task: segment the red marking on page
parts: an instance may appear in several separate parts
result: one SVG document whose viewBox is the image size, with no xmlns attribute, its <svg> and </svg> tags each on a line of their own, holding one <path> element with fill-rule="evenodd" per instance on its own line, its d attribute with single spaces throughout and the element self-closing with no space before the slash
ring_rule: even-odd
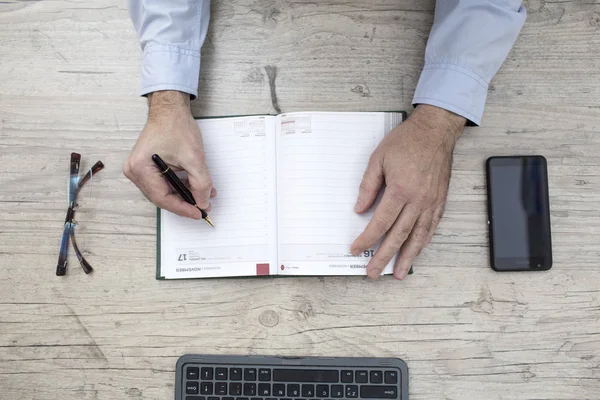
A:
<svg viewBox="0 0 600 400">
<path fill-rule="evenodd" d="M 270 275 L 269 264 L 267 263 L 263 263 L 259 264 L 256 264 L 256 275 Z"/>
</svg>

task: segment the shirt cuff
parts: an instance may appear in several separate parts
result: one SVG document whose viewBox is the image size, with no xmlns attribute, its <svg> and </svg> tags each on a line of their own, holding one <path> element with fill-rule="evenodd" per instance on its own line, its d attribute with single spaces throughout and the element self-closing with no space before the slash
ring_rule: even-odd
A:
<svg viewBox="0 0 600 400">
<path fill-rule="evenodd" d="M 200 54 L 192 51 L 173 46 L 159 44 L 151 45 L 145 47 L 142 63 L 141 84 L 141 95 L 144 96 L 152 92 L 163 90 L 176 90 L 190 94 L 194 100 L 198 93 L 198 82 L 200 66 Z"/>
<path fill-rule="evenodd" d="M 438 63 L 434 64 L 426 64 L 421 74 L 413 100 L 413 105 L 420 104 L 427 104 L 439 107 L 455 113 L 467 119 L 470 125 L 480 125 L 487 96 L 488 83 L 474 72 L 469 69 L 459 65 L 448 63 Z"/>
</svg>

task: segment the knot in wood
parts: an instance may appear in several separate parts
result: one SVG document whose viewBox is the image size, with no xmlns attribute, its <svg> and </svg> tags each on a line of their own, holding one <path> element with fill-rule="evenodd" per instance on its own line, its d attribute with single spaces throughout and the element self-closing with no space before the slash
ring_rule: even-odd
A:
<svg viewBox="0 0 600 400">
<path fill-rule="evenodd" d="M 279 321 L 279 317 L 277 313 L 275 311 L 271 310 L 267 310 L 263 312 L 262 312 L 259 317 L 259 322 L 264 326 L 269 327 L 273 327 L 277 325 Z"/>
</svg>

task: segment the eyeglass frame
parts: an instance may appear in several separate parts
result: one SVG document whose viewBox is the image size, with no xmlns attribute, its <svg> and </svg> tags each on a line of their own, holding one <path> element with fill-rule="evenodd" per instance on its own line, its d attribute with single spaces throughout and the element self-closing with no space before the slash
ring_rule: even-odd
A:
<svg viewBox="0 0 600 400">
<path fill-rule="evenodd" d="M 81 155 L 73 152 L 71 154 L 68 199 L 68 207 L 66 215 L 60 247 L 56 271 L 56 276 L 62 276 L 66 275 L 69 241 L 72 243 L 76 255 L 82 268 L 87 275 L 93 272 L 93 268 L 85 258 L 78 247 L 74 230 L 77 222 L 74 220 L 77 196 L 84 184 L 92 178 L 92 176 L 103 169 L 104 165 L 101 161 L 97 161 L 87 172 L 82 178 L 79 178 L 79 170 Z"/>
</svg>

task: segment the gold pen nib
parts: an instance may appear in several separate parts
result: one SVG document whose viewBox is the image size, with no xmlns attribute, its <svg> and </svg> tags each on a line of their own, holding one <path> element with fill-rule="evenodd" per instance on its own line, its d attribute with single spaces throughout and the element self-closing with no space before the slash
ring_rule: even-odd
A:
<svg viewBox="0 0 600 400">
<path fill-rule="evenodd" d="M 208 224 L 212 227 L 215 227 L 214 223 L 212 221 L 206 212 L 201 209 L 197 204 L 194 204 L 195 207 L 199 210 L 200 210 L 203 216 L 202 219 Z"/>
<path fill-rule="evenodd" d="M 209 216 L 207 215 L 204 219 L 204 221 L 212 227 L 215 227 Z"/>
</svg>

